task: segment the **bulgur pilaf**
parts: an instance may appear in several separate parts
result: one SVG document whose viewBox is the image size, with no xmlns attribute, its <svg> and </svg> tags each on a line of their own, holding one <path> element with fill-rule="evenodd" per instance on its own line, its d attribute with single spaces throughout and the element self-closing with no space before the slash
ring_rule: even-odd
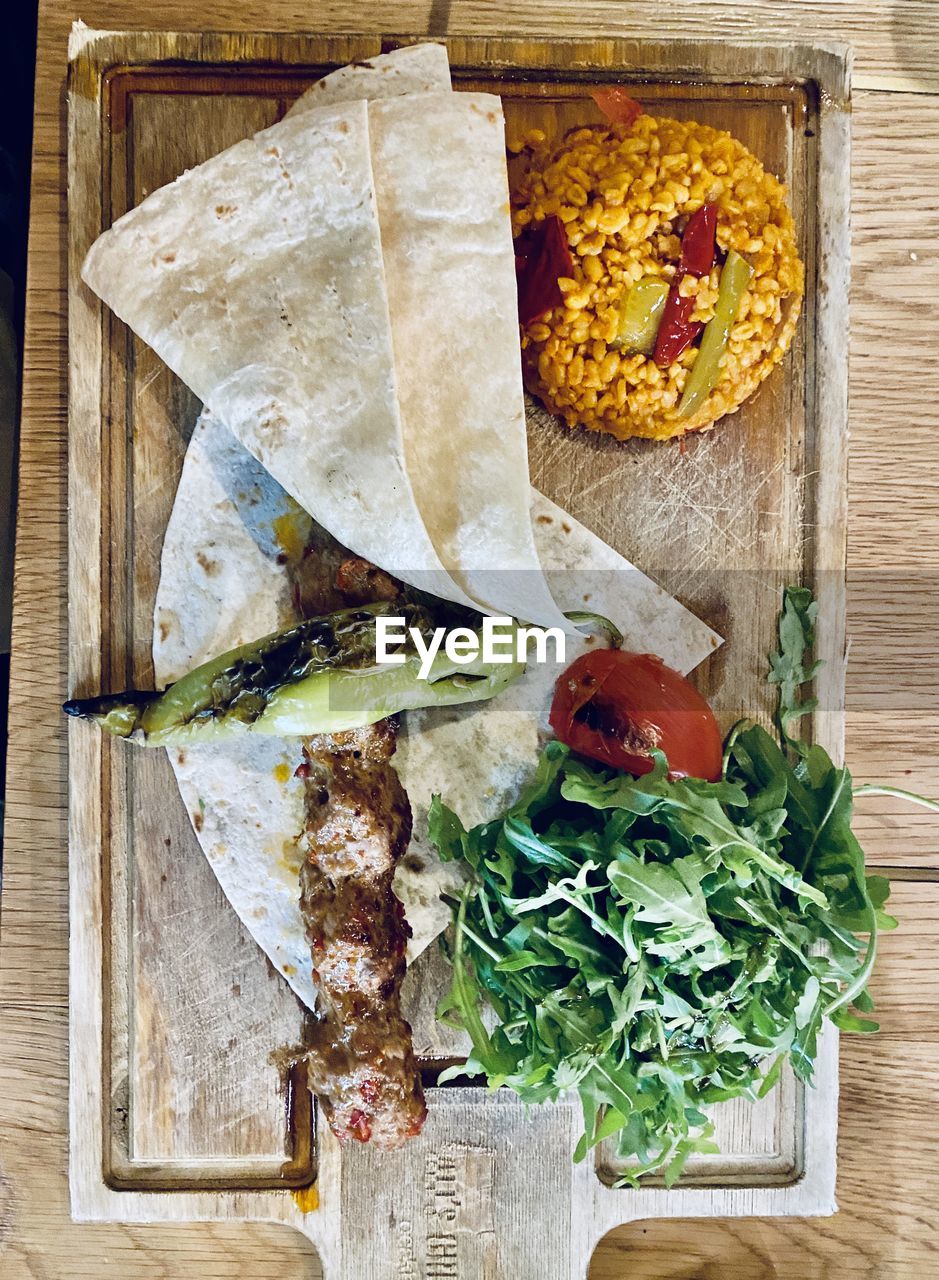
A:
<svg viewBox="0 0 939 1280">
<path fill-rule="evenodd" d="M 527 152 L 527 165 L 513 192 L 513 232 L 517 236 L 555 214 L 564 225 L 574 264 L 573 273 L 558 280 L 564 302 L 522 328 L 523 360 L 527 387 L 571 426 L 580 425 L 625 439 L 634 436 L 663 439 L 706 428 L 741 406 L 787 352 L 801 309 L 804 276 L 785 188 L 740 141 L 707 125 L 641 114 L 634 123 L 580 126 L 552 144 L 536 129 L 509 149 Z M 721 273 L 720 258 L 734 248 L 754 269 L 722 355 L 718 383 L 693 413 L 682 418 L 678 412 L 680 397 L 699 348 L 690 346 L 667 368 L 660 368 L 649 355 L 626 352 L 616 345 L 621 308 L 632 285 L 651 276 L 674 282 L 682 249 L 681 235 L 689 217 L 706 202 L 717 204 L 717 260 L 707 276 L 683 275 L 679 293 L 697 298 L 691 320 L 705 324 L 713 317 Z"/>
</svg>

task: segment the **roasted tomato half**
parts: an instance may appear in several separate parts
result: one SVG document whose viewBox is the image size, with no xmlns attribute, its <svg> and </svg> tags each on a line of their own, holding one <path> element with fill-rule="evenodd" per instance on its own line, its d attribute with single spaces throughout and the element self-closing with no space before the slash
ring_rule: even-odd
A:
<svg viewBox="0 0 939 1280">
<path fill-rule="evenodd" d="M 557 737 L 574 751 L 605 764 L 638 776 L 650 772 L 653 766 L 651 751 L 661 750 L 668 760 L 670 777 L 692 777 L 716 782 L 722 773 L 722 738 L 715 718 L 705 699 L 685 677 L 665 665 L 657 656 L 605 649 L 584 653 L 563 673 L 556 685 L 549 721 Z"/>
</svg>

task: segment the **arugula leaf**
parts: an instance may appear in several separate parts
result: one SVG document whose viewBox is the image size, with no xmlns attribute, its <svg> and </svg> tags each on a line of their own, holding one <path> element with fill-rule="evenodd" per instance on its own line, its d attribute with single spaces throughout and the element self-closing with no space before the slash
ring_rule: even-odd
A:
<svg viewBox="0 0 939 1280">
<path fill-rule="evenodd" d="M 700 882 L 708 868 L 700 857 L 692 855 L 673 864 L 653 863 L 647 864 L 625 851 L 607 870 L 608 877 L 623 899 L 637 904 L 638 910 L 634 918 L 641 921 L 673 924 L 694 938 L 702 929 L 710 935 L 715 931 L 710 920 Z"/>
<path fill-rule="evenodd" d="M 578 862 L 540 838 L 535 833 L 529 819 L 511 815 L 506 816 L 503 831 L 508 844 L 530 864 L 546 866 L 563 873 L 576 873 L 578 869 Z"/>
<path fill-rule="evenodd" d="M 777 724 L 782 742 L 800 754 L 804 745 L 789 733 L 789 723 L 815 710 L 818 704 L 814 697 L 799 702 L 798 695 L 801 686 L 814 678 L 822 664 L 818 661 L 806 663 L 806 655 L 814 645 L 814 630 L 818 609 L 809 588 L 790 586 L 785 589 L 783 607 L 778 620 L 779 650 L 769 654 L 770 670 L 769 681 L 779 685 L 779 702 L 777 716 Z"/>
<path fill-rule="evenodd" d="M 467 834 L 458 816 L 443 804 L 439 795 L 434 794 L 431 799 L 428 816 L 429 837 L 436 847 L 442 861 L 454 861 L 464 857 L 473 865 L 477 865 L 469 856 L 466 840 Z"/>
</svg>

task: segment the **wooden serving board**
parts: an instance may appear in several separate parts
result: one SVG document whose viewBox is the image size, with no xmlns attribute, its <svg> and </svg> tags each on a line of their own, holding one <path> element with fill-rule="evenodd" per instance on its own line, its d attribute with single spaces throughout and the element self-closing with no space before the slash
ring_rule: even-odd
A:
<svg viewBox="0 0 939 1280">
<path fill-rule="evenodd" d="M 822 1039 L 816 1090 L 804 1090 L 789 1078 L 761 1105 L 729 1104 L 716 1114 L 722 1155 L 695 1160 L 679 1188 L 615 1189 L 616 1168 L 608 1152 L 574 1167 L 578 1112 L 567 1104 L 527 1114 L 513 1096 L 470 1088 L 432 1087 L 426 1133 L 400 1153 L 344 1152 L 317 1121 L 302 1079 L 282 1075 L 283 1050 L 303 1039 L 305 1014 L 230 910 L 193 836 L 164 754 L 131 751 L 74 722 L 70 727 L 71 1115 L 70 1179 L 74 1217 L 128 1221 L 261 1218 L 293 1224 L 315 1241 L 328 1280 L 461 1277 L 465 1280 L 578 1280 L 599 1237 L 615 1224 L 643 1217 L 828 1213 L 834 1208 L 837 1047 L 833 1032 Z M 725 725 L 743 712 L 766 719 L 770 708 L 763 674 L 784 582 L 812 583 L 821 605 L 822 679 L 814 735 L 839 756 L 843 726 L 849 69 L 845 50 L 720 42 L 452 40 L 448 41 L 455 87 L 501 92 L 511 132 L 597 118 L 591 87 L 627 82 L 650 109 L 728 127 L 789 184 L 808 274 L 805 316 L 792 352 L 749 405 L 712 434 L 675 446 L 574 436 L 536 409 L 529 422 L 533 481 L 722 633 L 728 641 L 697 674 Z M 84 288 L 78 272 L 87 247 L 116 217 L 178 173 L 275 120 L 317 75 L 401 41 L 354 36 L 97 33 L 73 33 L 69 85 L 70 375 L 70 687 L 77 694 L 151 681 L 151 627 L 162 537 L 198 404 L 160 362 Z M 408 996 L 417 1042 L 433 1080 L 433 1061 L 454 1050 L 432 1017 L 442 975 L 439 958 L 428 953 L 408 976 Z"/>
</svg>

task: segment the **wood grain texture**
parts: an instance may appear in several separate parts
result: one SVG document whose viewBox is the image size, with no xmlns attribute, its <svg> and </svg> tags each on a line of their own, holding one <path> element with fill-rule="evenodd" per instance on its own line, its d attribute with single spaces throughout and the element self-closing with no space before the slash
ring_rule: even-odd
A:
<svg viewBox="0 0 939 1280">
<path fill-rule="evenodd" d="M 851 655 L 847 676 L 848 762 L 861 781 L 889 780 L 918 792 L 936 793 L 939 753 L 934 746 L 939 715 L 939 670 L 935 661 L 935 638 L 939 628 L 939 545 L 934 518 L 939 505 L 936 432 L 939 425 L 939 353 L 928 323 L 939 286 L 939 115 L 936 100 L 908 94 L 861 94 L 856 96 L 854 124 L 853 316 L 851 354 L 852 414 L 849 590 Z M 939 869 L 939 818 L 892 800 L 859 800 L 857 830 L 872 861 L 894 866 Z"/>
<path fill-rule="evenodd" d="M 368 6 L 367 14 L 357 0 L 322 0 L 313 8 L 303 0 L 277 0 L 265 8 L 262 20 L 245 8 L 244 0 L 214 0 L 194 8 L 191 0 L 154 0 L 144 12 L 127 0 L 96 0 L 82 11 L 85 22 L 100 29 L 236 30 L 337 31 L 373 30 L 533 36 L 568 36 L 572 34 L 653 35 L 665 38 L 759 38 L 810 43 L 838 40 L 851 43 L 857 54 L 857 84 L 922 91 L 939 90 L 939 39 L 934 0 L 867 0 L 863 5 L 846 0 L 708 0 L 677 0 L 652 16 L 646 0 L 578 0 L 573 31 L 570 5 L 562 0 L 521 0 L 517 3 L 501 3 L 497 0 L 388 0 Z M 40 9 L 48 31 L 57 30 L 60 39 L 78 10 L 64 8 L 54 0 L 41 0 Z"/>
<path fill-rule="evenodd" d="M 65 690 L 65 429 L 64 117 L 62 110 L 66 33 L 77 11 L 43 0 L 38 64 L 11 727 L 0 981 L 0 1271 L 11 1280 L 27 1278 L 219 1280 L 319 1276 L 319 1269 L 301 1236 L 271 1227 L 220 1225 L 142 1227 L 71 1224 L 67 1216 L 65 1110 L 67 895 L 65 871 L 65 761 L 57 706 Z M 935 454 L 939 374 L 929 327 L 908 310 L 917 295 L 927 302 L 939 291 L 939 100 L 920 94 L 858 94 L 855 99 L 854 254 L 850 563 L 857 571 L 891 573 L 895 563 L 934 571 L 939 523 L 939 469 Z M 916 973 L 919 992 L 902 1048 L 908 1088 L 896 1090 L 895 1044 L 880 1067 L 872 1107 L 866 1102 L 871 1044 L 844 1040 L 839 1196 L 844 1212 L 831 1221 L 687 1224 L 634 1229 L 609 1237 L 596 1252 L 597 1278 L 740 1276 L 744 1280 L 862 1277 L 917 1280 L 935 1270 L 930 1114 L 937 1059 L 935 1029 L 919 1015 L 936 1004 L 930 972 L 938 930 L 931 886 L 902 884 L 897 893 L 903 930 L 885 945 L 915 939 L 880 988 L 884 1005 L 902 1009 L 909 978 Z M 889 643 L 891 691 L 902 700 L 903 714 L 886 717 L 861 705 L 883 682 L 883 640 L 903 599 L 885 589 L 878 636 L 871 635 L 872 604 L 861 610 L 851 597 L 847 758 L 861 776 L 930 786 L 939 771 L 939 708 L 919 694 L 933 669 L 926 607 L 935 593 L 907 594 L 901 624 Z M 727 2 L 704 6 L 688 0 L 653 18 L 656 34 L 692 26 L 805 38 L 856 34 L 857 83 L 875 72 L 902 84 L 912 64 L 927 72 L 939 65 L 933 0 L 865 5 Z M 308 5 L 271 0 L 262 20 L 270 28 L 398 29 L 442 31 L 445 4 L 375 4 L 365 16 L 357 3 Z M 146 16 L 122 0 L 84 5 L 80 16 L 96 26 L 256 28 L 257 12 L 241 0 L 211 0 L 194 10 L 189 0 L 149 6 Z M 898 811 L 888 822 L 875 816 L 864 833 L 870 857 L 882 863 L 908 846 L 921 865 L 939 865 L 939 843 L 932 821 L 914 825 Z M 501 31 L 542 24 L 546 6 L 454 3 L 448 10 L 452 29 Z M 585 6 L 554 3 L 550 16 L 585 27 L 588 7 L 594 31 L 643 27 L 649 7 L 630 3 Z M 901 1164 L 901 1182 L 884 1179 L 870 1153 L 884 1131 Z M 887 813 L 882 801 L 865 801 L 865 812 Z"/>
</svg>

